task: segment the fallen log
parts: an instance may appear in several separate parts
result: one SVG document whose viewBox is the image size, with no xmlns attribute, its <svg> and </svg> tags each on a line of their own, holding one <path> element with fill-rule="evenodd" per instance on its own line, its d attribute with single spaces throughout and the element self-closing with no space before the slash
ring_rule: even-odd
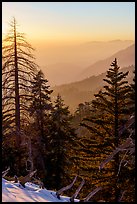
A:
<svg viewBox="0 0 137 204">
<path fill-rule="evenodd" d="M 73 195 L 71 196 L 70 201 L 70 202 L 74 202 L 74 200 L 78 195 L 80 191 L 85 183 L 85 182 L 84 178 L 81 183 L 78 187 Z"/>
<path fill-rule="evenodd" d="M 89 201 L 91 197 L 97 193 L 98 191 L 102 189 L 102 187 L 97 187 L 96 189 L 89 193 L 86 197 L 86 198 L 83 199 L 78 202 L 85 202 Z"/>
<path fill-rule="evenodd" d="M 68 185 L 67 186 L 62 188 L 56 192 L 56 195 L 58 199 L 60 199 L 60 195 L 65 191 L 69 190 L 71 187 L 72 189 L 72 187 L 74 184 L 77 178 L 77 177 L 76 175 L 72 183 Z"/>
<path fill-rule="evenodd" d="M 34 171 L 23 177 L 24 176 L 20 176 L 18 179 L 20 184 L 24 187 L 25 187 L 25 183 L 31 181 L 32 177 L 37 171 L 36 169 L 35 171 Z"/>
<path fill-rule="evenodd" d="M 37 185 L 39 185 L 40 188 L 44 189 L 45 187 L 44 188 L 44 184 L 41 180 L 40 182 L 40 179 L 35 179 L 37 178 L 32 177 L 33 181 L 31 182 Z"/>
<path fill-rule="evenodd" d="M 2 174 L 3 179 L 8 173 L 10 169 L 10 167 L 9 167 L 4 171 L 3 170 Z"/>
</svg>

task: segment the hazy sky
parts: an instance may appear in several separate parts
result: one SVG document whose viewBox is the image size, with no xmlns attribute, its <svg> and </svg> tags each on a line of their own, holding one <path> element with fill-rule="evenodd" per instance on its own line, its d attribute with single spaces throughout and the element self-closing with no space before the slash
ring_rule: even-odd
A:
<svg viewBox="0 0 137 204">
<path fill-rule="evenodd" d="M 134 40 L 135 26 L 135 2 L 2 2 L 2 24 L 3 32 L 7 31 L 7 24 L 12 18 L 14 16 L 20 26 L 20 30 L 21 30 L 27 34 L 27 36 L 33 40 L 41 41 L 43 40 L 54 43 L 57 42 L 79 42 L 79 41 L 83 42 L 95 40 L 108 40 L 119 39 Z"/>
<path fill-rule="evenodd" d="M 9 30 L 9 23 L 14 16 L 18 24 L 19 24 L 18 31 L 26 33 L 27 40 L 36 50 L 34 54 L 36 58 L 36 62 L 41 68 L 48 78 L 51 84 L 55 84 L 64 83 L 65 80 L 74 80 L 72 74 L 77 76 L 80 72 L 88 66 L 94 63 L 95 61 L 103 59 L 122 49 L 127 47 L 134 42 L 135 35 L 135 2 L 2 2 L 2 32 L 5 33 Z M 86 42 L 97 41 L 112 41 L 119 39 L 124 41 L 120 41 L 112 43 L 101 43 L 103 42 L 92 44 Z M 132 40 L 130 43 L 123 40 L 128 40 Z"/>
</svg>

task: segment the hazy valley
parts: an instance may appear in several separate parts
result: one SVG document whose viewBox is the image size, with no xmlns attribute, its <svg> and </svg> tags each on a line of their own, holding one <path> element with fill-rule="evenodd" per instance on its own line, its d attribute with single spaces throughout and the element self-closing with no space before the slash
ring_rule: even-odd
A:
<svg viewBox="0 0 137 204">
<path fill-rule="evenodd" d="M 122 71 L 125 72 L 125 71 L 129 71 L 128 77 L 127 78 L 130 84 L 133 78 L 133 71 L 135 67 L 135 45 L 133 44 L 127 48 L 122 50 L 103 60 L 99 60 L 99 61 L 90 66 L 81 73 L 81 76 L 77 77 L 77 79 L 81 77 L 85 78 L 83 79 L 72 83 L 66 84 L 64 83 L 63 85 L 51 87 L 54 90 L 52 96 L 53 96 L 52 101 L 56 97 L 59 92 L 64 100 L 65 104 L 69 106 L 71 112 L 74 112 L 79 103 L 83 103 L 86 101 L 90 101 L 93 99 L 94 95 L 103 85 L 104 84 L 103 79 L 106 75 L 106 72 L 109 68 L 111 63 L 114 59 L 116 57 L 118 61 L 119 66 L 120 66 Z M 73 69 L 71 73 L 73 76 Z"/>
<path fill-rule="evenodd" d="M 119 61 L 122 66 L 130 65 L 134 61 L 133 56 L 127 56 L 125 64 L 122 58 L 123 49 L 128 49 L 132 44 L 133 46 L 134 41 L 128 40 L 115 40 L 111 41 L 94 41 L 73 45 L 75 44 L 63 45 L 49 45 L 45 43 L 39 44 L 39 48 L 36 52 L 36 56 L 39 60 L 38 61 L 42 70 L 44 73 L 46 78 L 48 79 L 51 86 L 66 84 L 73 82 L 78 81 L 95 74 L 96 75 L 102 73 L 107 70 L 108 66 L 115 56 L 119 56 Z M 124 50 L 128 55 L 128 51 Z M 107 57 L 109 59 L 106 61 Z M 127 62 L 127 58 L 128 60 L 130 62 Z M 117 53 L 120 51 L 121 53 Z"/>
</svg>

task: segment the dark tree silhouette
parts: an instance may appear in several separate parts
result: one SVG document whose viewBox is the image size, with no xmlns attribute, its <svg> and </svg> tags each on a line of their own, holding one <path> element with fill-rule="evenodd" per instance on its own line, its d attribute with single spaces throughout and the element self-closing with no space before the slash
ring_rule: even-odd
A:
<svg viewBox="0 0 137 204">
<path fill-rule="evenodd" d="M 92 134 L 90 141 L 86 144 L 92 144 L 88 151 L 95 155 L 96 162 L 100 160 L 110 153 L 114 148 L 118 147 L 120 143 L 126 139 L 127 135 L 126 133 L 120 135 L 120 129 L 126 122 L 129 117 L 130 112 L 129 109 L 130 100 L 129 99 L 129 95 L 131 90 L 129 85 L 127 81 L 123 79 L 127 77 L 128 72 L 124 73 L 120 71 L 116 59 L 112 62 L 111 67 L 107 72 L 106 79 L 103 80 L 108 84 L 104 86 L 104 91 L 100 90 L 98 94 L 95 94 L 95 98 L 92 102 L 91 114 L 88 118 L 84 119 L 83 126 L 88 128 Z M 111 178 L 111 185 L 115 191 L 114 196 L 115 194 L 115 201 L 118 201 L 120 191 L 119 187 L 122 182 L 118 176 L 119 167 L 120 161 L 120 155 L 119 153 L 115 155 L 114 160 L 111 165 L 107 170 L 104 175 L 104 182 L 107 178 L 106 182 Z M 97 179 L 99 183 L 99 175 Z"/>
<path fill-rule="evenodd" d="M 15 138 L 16 149 L 20 151 L 21 141 L 22 143 L 21 136 L 21 132 L 23 125 L 28 123 L 29 119 L 28 108 L 28 100 L 26 100 L 30 97 L 30 87 L 32 79 L 34 76 L 38 66 L 34 62 L 34 57 L 32 53 L 33 49 L 30 44 L 26 40 L 24 34 L 17 31 L 17 23 L 14 17 L 10 25 L 11 29 L 5 37 L 3 41 L 2 52 L 2 114 L 3 136 L 8 135 L 12 132 L 12 135 L 15 135 L 16 139 Z"/>
<path fill-rule="evenodd" d="M 42 71 L 40 70 L 34 78 L 34 80 L 32 82 L 32 101 L 30 102 L 31 104 L 29 108 L 30 113 L 34 116 L 37 124 L 40 131 L 40 134 L 43 138 L 44 118 L 46 115 L 47 117 L 52 108 L 52 104 L 51 101 L 50 96 L 53 91 L 54 90 L 49 90 L 50 86 L 48 85 L 47 84 L 48 80 L 46 79 L 44 79 L 44 75 Z"/>
<path fill-rule="evenodd" d="M 32 142 L 33 160 L 35 161 L 35 165 L 38 170 L 39 168 L 39 173 L 41 170 L 41 174 L 43 174 L 43 176 L 46 176 L 46 168 L 45 159 L 47 151 L 47 136 L 49 132 L 48 129 L 50 113 L 52 109 L 52 105 L 50 96 L 53 91 L 48 89 L 51 87 L 48 84 L 47 86 L 48 80 L 46 79 L 44 79 L 44 75 L 42 71 L 40 69 L 36 75 L 31 83 L 32 85 L 32 91 L 31 89 L 32 98 L 30 98 L 30 104 L 29 109 L 31 120 L 31 126 L 33 126 L 33 129 L 35 133 L 32 137 L 33 142 Z"/>
<path fill-rule="evenodd" d="M 71 151 L 74 145 L 75 137 L 74 129 L 71 126 L 71 115 L 67 105 L 66 107 L 64 103 L 64 102 L 60 95 L 58 94 L 56 99 L 55 102 L 54 108 L 51 113 L 51 123 L 50 132 L 51 136 L 49 138 L 49 152 L 47 164 L 49 167 L 48 173 L 49 175 L 48 177 L 52 179 L 49 182 L 52 187 L 58 189 L 70 182 L 70 172 L 69 172 L 73 162 L 71 158 L 72 158 Z"/>
</svg>

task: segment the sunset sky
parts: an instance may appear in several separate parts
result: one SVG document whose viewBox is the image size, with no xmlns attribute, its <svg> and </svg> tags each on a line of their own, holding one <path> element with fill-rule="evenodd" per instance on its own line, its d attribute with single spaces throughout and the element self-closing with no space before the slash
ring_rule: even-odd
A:
<svg viewBox="0 0 137 204">
<path fill-rule="evenodd" d="M 118 51 L 127 47 L 134 43 L 135 37 L 135 2 L 2 2 L 2 34 L 6 33 L 9 29 L 9 23 L 14 16 L 18 24 L 18 31 L 26 34 L 27 41 L 35 48 L 35 52 L 36 62 L 41 68 L 49 79 L 52 84 L 63 83 L 62 79 L 65 80 L 72 77 L 72 72 L 76 74 L 98 60 L 101 60 L 113 54 Z M 66 73 L 62 74 L 62 70 Z M 112 44 L 111 41 L 115 41 Z"/>
<path fill-rule="evenodd" d="M 103 40 L 123 39 L 134 40 L 135 26 L 135 2 L 2 2 L 2 24 L 3 32 L 6 32 L 8 24 L 7 24 L 12 18 L 14 16 L 20 26 L 20 30 L 26 33 L 29 38 L 40 41 L 43 40 L 50 42 L 77 42 L 81 41 L 81 42 L 97 40 Z"/>
</svg>

